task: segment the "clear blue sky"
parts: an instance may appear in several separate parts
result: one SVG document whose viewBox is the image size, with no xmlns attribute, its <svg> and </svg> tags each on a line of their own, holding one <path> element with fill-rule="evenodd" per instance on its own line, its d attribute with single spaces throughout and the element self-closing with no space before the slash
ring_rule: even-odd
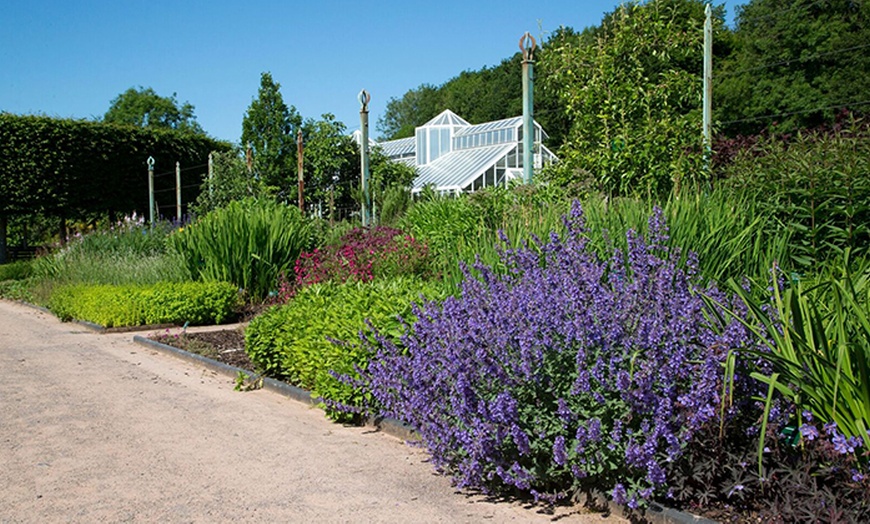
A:
<svg viewBox="0 0 870 524">
<path fill-rule="evenodd" d="M 238 142 L 243 114 L 257 93 L 261 72 L 269 70 L 280 85 L 283 98 L 306 118 L 319 118 L 322 113 L 332 113 L 351 130 L 359 127 L 359 106 L 356 96 L 363 87 L 371 93 L 370 115 L 372 132 L 389 99 L 425 83 L 439 85 L 463 71 L 495 65 L 518 50 L 517 41 L 526 30 L 537 38 L 565 25 L 578 30 L 599 23 L 603 15 L 621 2 L 617 0 L 539 0 L 534 2 L 509 0 L 441 0 L 436 2 L 311 0 L 307 1 L 126 1 L 27 0 L 6 2 L 0 14 L 0 111 L 77 118 L 102 117 L 114 97 L 131 87 L 151 87 L 162 96 L 177 95 L 177 100 L 194 104 L 198 123 L 213 137 Z M 729 22 L 733 17 L 733 6 L 743 2 L 726 2 Z"/>
</svg>

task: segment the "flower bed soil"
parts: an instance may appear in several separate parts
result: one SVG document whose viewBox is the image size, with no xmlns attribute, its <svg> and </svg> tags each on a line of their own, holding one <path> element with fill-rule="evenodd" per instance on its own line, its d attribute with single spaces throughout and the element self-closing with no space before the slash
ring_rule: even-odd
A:
<svg viewBox="0 0 870 524">
<path fill-rule="evenodd" d="M 225 364 L 248 370 L 254 370 L 254 366 L 244 350 L 244 335 L 240 329 L 227 330 L 200 332 L 185 332 L 176 334 L 166 333 L 150 337 L 152 340 L 193 353 L 216 360 Z"/>
</svg>

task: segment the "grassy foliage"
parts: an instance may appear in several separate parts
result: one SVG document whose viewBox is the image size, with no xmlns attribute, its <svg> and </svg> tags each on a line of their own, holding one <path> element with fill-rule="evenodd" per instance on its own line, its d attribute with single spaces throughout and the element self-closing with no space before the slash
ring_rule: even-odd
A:
<svg viewBox="0 0 870 524">
<path fill-rule="evenodd" d="M 368 321 L 385 336 L 397 338 L 403 330 L 399 317 L 411 319 L 411 301 L 418 301 L 424 295 L 431 299 L 440 298 L 441 294 L 437 287 L 412 278 L 378 280 L 370 283 L 352 282 L 341 284 L 329 283 L 317 284 L 303 288 L 288 304 L 275 307 L 254 319 L 246 330 L 246 351 L 253 362 L 270 375 L 281 377 L 330 401 L 350 405 L 361 405 L 363 392 L 338 381 L 331 373 L 356 374 L 355 366 L 366 367 L 369 353 L 360 345 L 359 331 L 366 331 Z M 342 418 L 342 414 L 329 408 L 328 413 L 333 417 Z M 344 342 L 336 345 L 336 339 Z"/>
<path fill-rule="evenodd" d="M 85 320 L 107 327 L 130 326 L 168 323 L 191 324 L 221 323 L 231 317 L 239 304 L 238 290 L 234 285 L 226 283 L 187 283 L 166 283 L 151 285 L 126 285 L 122 286 L 100 285 L 69 285 L 56 288 L 49 299 L 49 308 L 62 320 Z"/>
<path fill-rule="evenodd" d="M 68 285 L 148 285 L 163 282 L 182 282 L 190 280 L 190 274 L 179 255 L 167 250 L 166 239 L 171 227 L 164 225 L 150 229 L 134 218 L 123 221 L 109 230 L 92 232 L 72 240 L 65 246 L 55 252 L 32 261 L 34 278 L 33 283 L 34 299 L 45 304 L 54 287 Z"/>
<path fill-rule="evenodd" d="M 296 260 L 300 253 L 309 247 L 312 239 L 312 230 L 308 222 L 297 209 L 267 200 L 246 199 L 232 202 L 225 207 L 215 210 L 169 238 L 170 243 L 183 257 L 187 267 L 194 278 L 205 281 L 220 281 L 231 282 L 245 290 L 253 300 L 262 300 L 277 288 L 278 275 L 291 273 Z"/>
<path fill-rule="evenodd" d="M 754 377 L 795 404 L 800 410 L 810 412 L 818 420 L 836 423 L 838 430 L 848 437 L 867 438 L 870 427 L 870 263 L 863 261 L 855 268 L 850 266 L 848 255 L 828 268 L 815 282 L 794 281 L 784 285 L 774 280 L 773 295 L 768 304 L 759 301 L 741 287 L 732 283 L 732 287 L 748 307 L 749 314 L 745 321 L 760 342 L 767 346 L 768 351 L 752 352 L 753 357 L 770 363 L 770 373 L 755 372 Z"/>
</svg>

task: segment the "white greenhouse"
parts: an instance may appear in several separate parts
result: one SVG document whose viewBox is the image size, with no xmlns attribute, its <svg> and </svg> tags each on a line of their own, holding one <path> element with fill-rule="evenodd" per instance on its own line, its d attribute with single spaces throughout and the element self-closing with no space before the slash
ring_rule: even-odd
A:
<svg viewBox="0 0 870 524">
<path fill-rule="evenodd" d="M 395 161 L 399 161 L 415 167 L 418 175 L 413 184 L 412 192 L 417 193 L 428 185 L 440 193 L 472 192 L 485 187 L 499 186 L 506 187 L 509 181 L 523 178 L 523 120 L 521 116 L 475 125 L 469 123 L 451 111 L 446 110 L 416 130 L 414 137 L 376 143 L 385 155 Z M 539 124 L 534 122 L 534 168 L 538 169 L 558 159 L 542 142 L 549 137 Z"/>
</svg>

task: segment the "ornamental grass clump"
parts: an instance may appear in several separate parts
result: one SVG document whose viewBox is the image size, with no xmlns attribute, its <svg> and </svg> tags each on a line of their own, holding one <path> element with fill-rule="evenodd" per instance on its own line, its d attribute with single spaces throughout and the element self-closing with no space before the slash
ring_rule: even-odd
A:
<svg viewBox="0 0 870 524">
<path fill-rule="evenodd" d="M 501 251 L 502 273 L 480 263 L 466 273 L 460 296 L 416 308 L 417 319 L 397 344 L 384 337 L 371 345 L 372 359 L 363 377 L 382 415 L 398 418 L 418 431 L 438 468 L 453 475 L 458 485 L 499 492 L 514 489 L 551 500 L 581 489 L 607 489 L 614 500 L 635 507 L 656 495 L 667 495 L 666 463 L 676 460 L 697 430 L 718 423 L 723 364 L 729 349 L 749 345 L 745 326 L 732 321 L 719 336 L 706 326 L 706 307 L 693 280 L 695 265 L 691 256 L 685 267 L 676 267 L 679 254 L 666 248 L 667 230 L 657 209 L 651 217 L 646 241 L 630 231 L 626 252 L 616 251 L 606 260 L 589 249 L 582 210 L 577 202 L 565 219 L 565 239 L 551 233 L 549 241 Z M 728 303 L 718 290 L 708 288 L 702 291 Z"/>
</svg>

